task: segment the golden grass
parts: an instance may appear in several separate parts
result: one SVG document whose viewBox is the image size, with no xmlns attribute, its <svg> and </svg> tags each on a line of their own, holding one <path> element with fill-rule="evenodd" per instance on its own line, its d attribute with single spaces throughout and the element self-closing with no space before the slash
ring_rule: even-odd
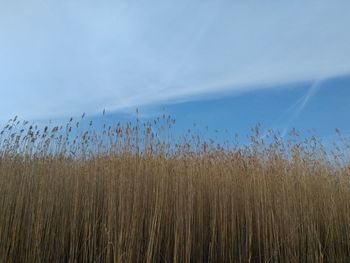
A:
<svg viewBox="0 0 350 263">
<path fill-rule="evenodd" d="M 15 119 L 2 131 L 0 155 L 0 262 L 350 262 L 350 207 L 349 162 L 341 156 L 342 149 L 330 157 L 315 137 L 303 142 L 292 140 L 284 142 L 277 137 L 269 144 L 262 142 L 257 131 L 249 146 L 226 149 L 196 136 L 188 136 L 174 143 L 170 142 L 171 138 L 169 125 L 175 121 L 163 117 L 162 132 L 157 131 L 150 123 L 106 127 L 100 132 L 94 131 L 92 123 L 86 131 L 79 129 L 79 123 L 69 122 L 66 127 L 45 128 L 40 131 L 34 127 L 21 126 Z"/>
</svg>

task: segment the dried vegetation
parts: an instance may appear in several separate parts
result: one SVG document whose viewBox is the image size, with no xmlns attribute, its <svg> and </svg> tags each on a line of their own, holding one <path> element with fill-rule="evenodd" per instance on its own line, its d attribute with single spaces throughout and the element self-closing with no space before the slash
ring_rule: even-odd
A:
<svg viewBox="0 0 350 263">
<path fill-rule="evenodd" d="M 83 128 L 80 123 L 87 122 L 83 117 L 76 123 L 72 119 L 63 127 L 34 127 L 15 118 L 2 130 L 0 140 L 0 262 L 350 262 L 350 192 L 349 183 L 350 163 L 347 155 L 349 147 L 346 140 L 341 141 L 341 145 L 325 149 L 315 136 L 302 142 L 295 134 L 288 140 L 282 140 L 278 135 L 270 133 L 262 139 L 257 128 L 248 145 L 217 145 L 215 141 L 188 132 L 183 137 L 172 135 L 174 120 L 165 116 L 144 124 L 139 122 L 112 125 L 97 130 L 92 122 Z"/>
</svg>

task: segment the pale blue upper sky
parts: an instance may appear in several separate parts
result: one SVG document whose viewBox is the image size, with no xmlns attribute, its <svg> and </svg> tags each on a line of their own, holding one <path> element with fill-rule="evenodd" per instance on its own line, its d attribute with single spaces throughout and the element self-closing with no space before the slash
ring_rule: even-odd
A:
<svg viewBox="0 0 350 263">
<path fill-rule="evenodd" d="M 269 96 L 264 111 L 270 112 L 269 104 L 276 99 L 274 94 L 267 91 L 272 88 L 288 93 L 292 90 L 285 87 L 298 83 L 305 86 L 305 92 L 293 102 L 285 101 L 285 106 L 290 108 L 290 120 L 283 127 L 293 125 L 303 112 L 309 101 L 326 81 L 350 73 L 350 1 L 307 1 L 303 0 L 289 1 L 229 1 L 189 0 L 165 1 L 103 0 L 99 1 L 81 0 L 0 0 L 0 120 L 4 121 L 15 115 L 28 119 L 58 118 L 79 115 L 84 111 L 92 115 L 106 109 L 110 112 L 125 111 L 147 105 L 165 105 L 169 103 L 199 100 L 213 96 L 224 98 L 264 88 Z M 237 99 L 254 108 L 254 99 L 244 99 L 241 94 Z M 344 107 L 341 114 L 350 112 L 349 107 Z M 335 89 L 329 96 L 340 96 Z M 256 118 L 246 113 L 247 120 Z M 262 117 L 261 122 L 269 120 Z M 349 92 L 346 98 L 350 102 Z M 206 107 L 202 107 L 204 115 Z"/>
</svg>

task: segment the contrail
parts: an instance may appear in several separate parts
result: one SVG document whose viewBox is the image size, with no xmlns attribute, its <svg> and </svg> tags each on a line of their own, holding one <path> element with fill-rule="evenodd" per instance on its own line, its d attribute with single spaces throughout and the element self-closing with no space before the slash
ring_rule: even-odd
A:
<svg viewBox="0 0 350 263">
<path fill-rule="evenodd" d="M 284 137 L 287 133 L 290 126 L 294 121 L 300 114 L 305 107 L 313 96 L 316 94 L 321 85 L 322 80 L 316 80 L 318 81 L 314 81 L 310 87 L 304 95 L 298 99 L 290 106 L 289 107 L 283 115 L 279 117 L 277 121 L 275 121 L 279 124 L 273 128 L 277 128 L 275 129 L 282 127 L 283 128 L 281 136 Z M 262 139 L 266 137 L 268 133 L 269 130 L 267 130 L 258 138 Z M 291 115 L 290 117 L 284 125 L 281 122 L 282 119 L 287 119 L 287 115 Z"/>
<path fill-rule="evenodd" d="M 302 98 L 298 100 L 296 104 L 294 104 L 292 108 L 296 107 L 296 109 L 292 115 L 287 122 L 284 128 L 282 133 L 282 137 L 284 137 L 288 131 L 288 130 L 290 126 L 294 121 L 301 113 L 312 97 L 316 96 L 315 95 L 318 91 L 321 86 L 322 82 L 322 80 L 316 80 L 318 81 L 314 81 L 310 88 L 309 88 L 307 92 Z"/>
</svg>

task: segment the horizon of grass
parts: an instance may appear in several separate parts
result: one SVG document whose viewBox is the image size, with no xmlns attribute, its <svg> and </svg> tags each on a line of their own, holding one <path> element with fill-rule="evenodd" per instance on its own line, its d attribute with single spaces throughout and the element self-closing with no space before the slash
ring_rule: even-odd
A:
<svg viewBox="0 0 350 263">
<path fill-rule="evenodd" d="M 92 122 L 83 129 L 79 128 L 85 116 L 75 122 L 71 118 L 65 126 L 39 128 L 14 118 L 0 133 L 0 262 L 350 262 L 350 141 L 343 138 L 328 151 L 317 137 L 313 136 L 301 140 L 295 130 L 287 141 L 272 131 L 261 137 L 258 125 L 250 137 L 250 144 L 243 146 L 236 142 L 219 144 L 213 139 L 207 139 L 189 129 L 186 134 L 176 137 L 173 133 L 175 122 L 170 116 L 164 115 L 152 121 L 109 125 L 104 125 L 102 130 L 96 130 Z"/>
</svg>

